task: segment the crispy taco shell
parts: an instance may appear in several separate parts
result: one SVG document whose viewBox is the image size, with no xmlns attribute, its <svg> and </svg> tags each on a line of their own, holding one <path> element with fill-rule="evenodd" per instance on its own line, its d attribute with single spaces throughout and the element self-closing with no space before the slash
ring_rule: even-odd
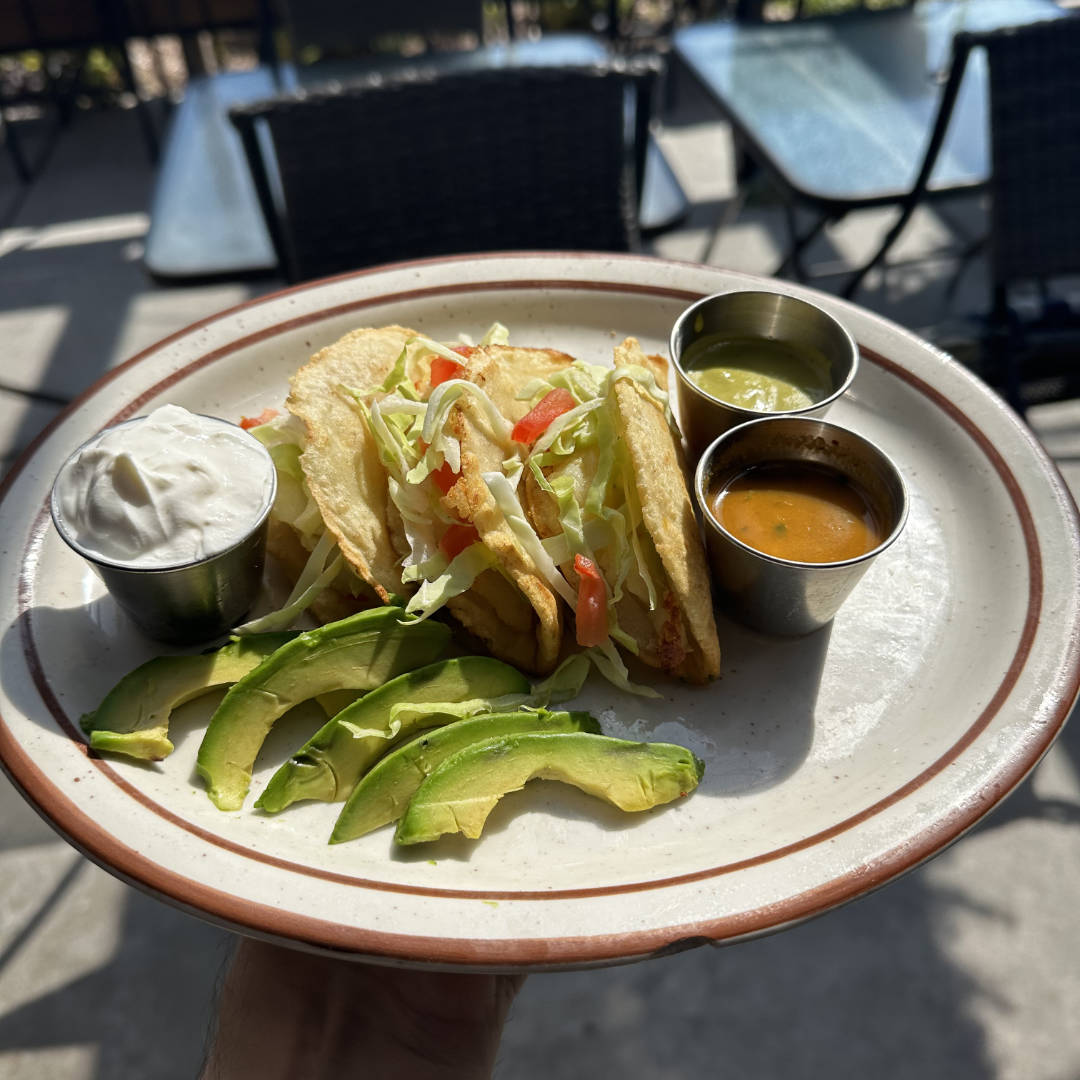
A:
<svg viewBox="0 0 1080 1080">
<path fill-rule="evenodd" d="M 637 487 L 643 522 L 663 566 L 666 586 L 657 627 L 655 650 L 663 669 L 699 683 L 718 676 L 720 668 L 720 649 L 713 615 L 709 574 L 699 529 L 684 474 L 679 446 L 659 404 L 630 379 L 618 379 L 613 388 L 619 435 L 626 448 Z M 630 365 L 650 367 L 636 339 L 628 338 L 615 349 L 615 367 Z"/>
<path fill-rule="evenodd" d="M 611 391 L 616 435 L 627 460 L 648 539 L 643 551 L 658 592 L 655 607 L 650 609 L 646 589 L 636 574 L 627 584 L 615 606 L 619 627 L 636 641 L 639 659 L 670 674 L 699 683 L 719 675 L 720 652 L 712 611 L 710 587 L 700 535 L 687 488 L 681 450 L 659 403 L 631 379 L 616 380 Z M 543 537 L 557 535 L 562 528 L 555 499 L 541 489 L 529 471 L 524 482 L 526 506 L 537 532 Z M 633 365 L 650 370 L 661 387 L 667 383 L 666 362 L 660 357 L 644 355 L 635 339 L 628 339 L 615 349 L 615 367 Z M 564 474 L 572 476 L 580 504 L 596 475 L 599 462 L 598 448 L 588 447 L 563 466 Z M 601 573 L 609 583 L 616 577 L 615 553 L 608 548 L 595 552 Z M 569 584 L 576 586 L 578 578 L 571 562 L 560 567 Z"/>
<path fill-rule="evenodd" d="M 398 555 L 391 537 L 387 475 L 362 415 L 340 388 L 344 386 L 366 389 L 381 384 L 407 342 L 417 332 L 393 325 L 379 329 L 357 329 L 317 353 L 292 376 L 286 407 L 306 425 L 306 447 L 300 459 L 309 488 L 327 528 L 332 532 L 345 559 L 385 602 L 403 591 Z"/>
<path fill-rule="evenodd" d="M 558 600 L 532 560 L 520 546 L 482 478 L 484 472 L 499 471 L 504 460 L 516 451 L 512 443 L 502 443 L 492 435 L 481 407 L 472 399 L 465 396 L 451 412 L 449 422 L 462 450 L 460 478 L 443 499 L 444 506 L 463 521 L 473 524 L 485 545 L 496 555 L 503 578 L 488 572 L 484 585 L 448 602 L 448 607 L 468 628 L 485 640 L 496 655 L 503 655 L 512 648 L 518 659 L 514 662 L 532 671 L 547 672 L 555 666 L 562 643 L 563 623 Z M 489 346 L 475 350 L 465 361 L 465 376 L 483 388 L 501 414 L 513 424 L 528 411 L 528 404 L 515 398 L 517 390 L 532 378 L 549 376 L 573 363 L 573 358 L 555 350 L 526 349 L 507 346 Z M 516 629 L 514 641 L 506 641 L 503 629 L 515 606 L 520 607 L 520 596 L 525 598 L 535 614 L 531 641 Z M 505 640 L 493 640 L 493 635 L 503 635 Z"/>
<path fill-rule="evenodd" d="M 382 383 L 415 330 L 394 326 L 355 330 L 319 352 L 292 377 L 287 407 L 304 422 L 308 441 L 300 460 L 311 494 L 346 560 L 385 602 L 391 594 L 406 595 L 413 590 L 401 582 L 401 559 L 408 549 L 398 512 L 389 496 L 387 473 L 363 416 L 340 387 L 372 388 Z M 466 395 L 451 410 L 448 422 L 462 446 L 461 477 L 442 501 L 446 509 L 475 526 L 483 543 L 496 555 L 496 567 L 483 573 L 466 593 L 447 601 L 447 609 L 469 630 L 484 641 L 493 654 L 527 670 L 543 673 L 554 667 L 562 640 L 561 614 L 551 591 L 517 542 L 481 478 L 482 472 L 497 470 L 514 449 L 491 433 L 482 409 Z M 492 346 L 478 349 L 465 359 L 466 377 L 480 384 L 510 421 L 525 413 L 526 406 L 514 398 L 515 389 L 534 375 L 545 375 L 572 362 L 572 357 L 551 351 Z"/>
</svg>

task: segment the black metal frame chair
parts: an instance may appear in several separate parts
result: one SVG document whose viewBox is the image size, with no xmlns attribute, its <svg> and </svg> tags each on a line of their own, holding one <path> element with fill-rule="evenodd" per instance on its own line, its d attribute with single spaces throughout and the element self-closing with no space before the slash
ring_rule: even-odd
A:
<svg viewBox="0 0 1080 1080">
<path fill-rule="evenodd" d="M 321 56 L 354 58 L 363 55 L 384 37 L 412 34 L 429 40 L 440 35 L 471 36 L 483 43 L 487 21 L 483 0 L 412 0 L 405 4 L 388 4 L 378 0 L 354 0 L 346 4 L 338 0 L 274 0 L 271 8 L 279 26 L 287 31 L 295 60 L 305 49 L 316 49 Z M 510 14 L 507 2 L 504 16 Z"/>
<path fill-rule="evenodd" d="M 921 201 L 949 125 L 952 108 L 966 65 L 975 49 L 984 49 L 988 61 L 991 170 L 989 185 L 989 229 L 986 237 L 966 254 L 986 248 L 992 297 L 984 338 L 988 372 L 1003 381 L 1011 402 L 1021 410 L 1022 355 L 1041 328 L 1056 337 L 1070 328 L 1080 341 L 1080 312 L 1062 312 L 1025 321 L 1010 302 L 1011 287 L 1021 282 L 1035 282 L 1045 294 L 1047 280 L 1080 273 L 1080 14 L 1067 18 L 980 33 L 962 32 L 954 38 L 951 67 L 922 167 L 900 214 L 873 258 L 849 280 L 844 295 L 852 295 L 870 269 L 880 264 Z"/>
<path fill-rule="evenodd" d="M 232 110 L 282 270 L 292 282 L 398 259 L 509 249 L 634 250 L 639 246 L 637 212 L 655 85 L 663 66 L 656 58 L 583 68 L 515 67 L 438 75 L 431 70 L 400 76 L 367 78 L 338 89 L 292 95 Z"/>
<path fill-rule="evenodd" d="M 856 12 L 872 12 L 913 5 L 914 0 L 894 0 L 889 4 L 879 4 L 872 7 L 866 0 L 850 0 L 845 7 L 818 15 L 808 10 L 807 0 L 791 0 L 790 12 L 785 12 L 786 17 L 797 19 L 816 17 L 830 18 L 839 17 Z M 734 18 L 745 21 L 765 21 L 767 0 L 734 0 Z"/>
<path fill-rule="evenodd" d="M 106 51 L 116 66 L 123 90 L 135 96 L 135 111 L 151 159 L 156 159 L 158 148 L 157 132 L 146 105 L 138 96 L 135 78 L 125 45 L 130 35 L 126 9 L 120 0 L 69 0 L 65 3 L 36 4 L 31 0 L 7 0 L 0 4 L 0 53 L 11 54 L 30 51 L 46 54 L 44 94 L 34 94 L 33 103 L 50 105 L 55 116 L 34 161 L 23 147 L 17 129 L 4 114 L 9 105 L 23 103 L 0 97 L 0 141 L 5 142 L 17 176 L 22 183 L 30 183 L 45 165 L 59 133 L 71 121 L 75 94 L 85 88 L 81 82 L 89 49 L 96 46 Z M 50 71 L 49 54 L 69 53 L 75 54 L 74 60 L 60 76 Z"/>
</svg>

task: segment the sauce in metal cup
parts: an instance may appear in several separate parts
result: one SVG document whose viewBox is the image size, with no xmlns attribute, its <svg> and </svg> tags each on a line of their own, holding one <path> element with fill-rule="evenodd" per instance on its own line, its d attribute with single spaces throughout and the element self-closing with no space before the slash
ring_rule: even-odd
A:
<svg viewBox="0 0 1080 1080">
<path fill-rule="evenodd" d="M 680 424 L 693 458 L 697 458 L 713 439 L 731 427 L 762 416 L 821 416 L 848 389 L 858 369 L 858 349 L 850 334 L 834 317 L 810 302 L 778 292 L 747 290 L 716 294 L 695 302 L 678 317 L 671 332 L 670 353 L 673 362 Z M 758 347 L 774 352 L 788 371 L 802 363 L 806 366 L 808 392 L 795 395 L 795 400 L 769 406 L 759 397 L 755 406 L 747 398 L 726 400 L 703 385 L 699 368 L 714 343 L 722 353 L 724 346 Z"/>
<path fill-rule="evenodd" d="M 893 462 L 869 440 L 833 423 L 807 417 L 779 416 L 761 418 L 731 429 L 716 439 L 702 455 L 695 473 L 694 490 L 704 523 L 707 551 L 719 608 L 754 629 L 777 635 L 801 635 L 828 624 L 872 561 L 894 542 L 903 529 L 908 513 L 908 498 L 903 479 Z M 877 523 L 878 534 L 872 546 L 852 557 L 812 561 L 781 557 L 757 548 L 724 526 L 713 509 L 716 493 L 754 469 L 788 466 L 794 476 L 801 469 L 823 471 L 860 492 Z"/>
</svg>

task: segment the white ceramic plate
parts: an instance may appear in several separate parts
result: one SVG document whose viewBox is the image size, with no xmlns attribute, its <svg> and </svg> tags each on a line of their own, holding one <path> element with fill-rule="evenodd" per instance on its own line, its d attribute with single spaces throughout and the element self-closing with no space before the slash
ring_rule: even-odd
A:
<svg viewBox="0 0 1080 1080">
<path fill-rule="evenodd" d="M 726 942 L 782 928 L 863 894 L 938 852 L 987 812 L 1024 777 L 1050 745 L 1076 696 L 1080 674 L 1080 568 L 1076 509 L 1053 466 L 1017 419 L 963 369 L 913 336 L 851 305 L 804 289 L 690 265 L 641 258 L 559 255 L 490 256 L 393 266 L 285 291 L 206 320 L 155 345 L 95 385 L 40 438 L 8 478 L 3 495 L 0 757 L 16 784 L 75 846 L 119 876 L 215 923 L 289 943 L 388 961 L 462 968 L 543 968 L 624 962 L 708 941 Z M 863 361 L 852 391 L 829 415 L 875 440 L 899 464 L 911 491 L 911 518 L 902 539 L 873 565 L 829 629 L 799 640 L 769 640 L 720 619 L 724 675 L 707 689 L 663 684 L 664 700 L 651 703 L 590 682 L 584 700 L 612 734 L 685 743 L 706 760 L 706 774 L 694 796 L 644 815 L 622 815 L 568 787 L 540 782 L 500 803 L 479 843 L 444 841 L 419 852 L 395 853 L 388 829 L 347 845 L 325 845 L 337 806 L 302 804 L 271 818 L 249 808 L 269 774 L 307 734 L 300 721 L 282 722 L 263 752 L 245 811 L 217 812 L 194 777 L 193 763 L 209 703 L 187 705 L 172 723 L 178 750 L 158 767 L 89 756 L 76 722 L 123 673 L 162 649 L 140 637 L 50 527 L 45 501 L 53 476 L 68 451 L 104 425 L 168 401 L 233 419 L 282 402 L 288 375 L 313 351 L 355 326 L 400 322 L 441 338 L 480 334 L 495 318 L 508 325 L 517 344 L 551 345 L 600 362 L 622 335 L 638 336 L 648 351 L 666 352 L 667 331 L 683 306 L 709 292 L 764 285 L 814 299 L 843 319 L 861 346 Z"/>
</svg>

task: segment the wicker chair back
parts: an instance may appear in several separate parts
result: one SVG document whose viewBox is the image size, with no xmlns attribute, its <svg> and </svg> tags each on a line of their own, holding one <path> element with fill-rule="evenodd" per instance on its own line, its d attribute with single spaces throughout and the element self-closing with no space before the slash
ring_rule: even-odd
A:
<svg viewBox="0 0 1080 1080">
<path fill-rule="evenodd" d="M 380 38 L 390 35 L 417 34 L 423 36 L 461 34 L 471 35 L 477 43 L 484 38 L 485 14 L 483 0 L 411 0 L 407 3 L 386 3 L 382 0 L 354 0 L 344 3 L 340 0 L 279 0 L 283 23 L 287 26 L 294 50 L 313 47 L 330 56 L 352 56 L 365 54 Z"/>
<path fill-rule="evenodd" d="M 1024 279 L 1043 279 L 1080 273 L 1080 15 L 972 37 L 972 44 L 985 46 L 990 74 L 990 125 L 992 162 L 989 249 L 992 282 L 996 287 Z"/>
<path fill-rule="evenodd" d="M 638 246 L 637 213 L 653 85 L 660 71 L 658 61 L 638 61 L 591 68 L 504 68 L 452 74 L 416 73 L 408 77 L 370 78 L 334 91 L 310 93 L 237 108 L 230 115 L 240 131 L 267 222 L 286 277 L 296 282 L 387 261 L 493 250 L 633 250 Z"/>
</svg>

